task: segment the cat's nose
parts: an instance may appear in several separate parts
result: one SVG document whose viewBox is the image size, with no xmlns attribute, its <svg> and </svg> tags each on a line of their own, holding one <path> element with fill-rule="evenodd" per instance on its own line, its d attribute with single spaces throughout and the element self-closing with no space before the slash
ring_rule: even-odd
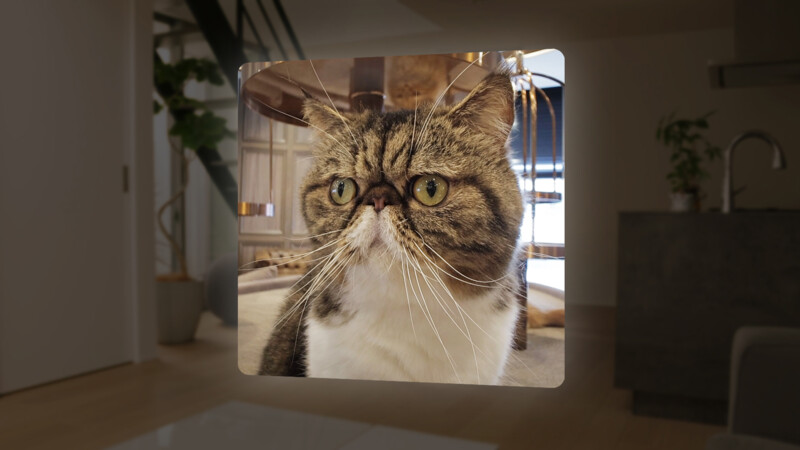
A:
<svg viewBox="0 0 800 450">
<path fill-rule="evenodd" d="M 396 190 L 391 186 L 387 184 L 382 184 L 375 186 L 365 193 L 363 203 L 366 205 L 372 204 L 376 212 L 379 212 L 387 206 L 400 203 L 400 197 Z"/>
<path fill-rule="evenodd" d="M 385 198 L 382 196 L 378 197 L 375 197 L 373 200 L 374 207 L 376 211 L 380 211 L 384 208 L 385 204 Z"/>
</svg>

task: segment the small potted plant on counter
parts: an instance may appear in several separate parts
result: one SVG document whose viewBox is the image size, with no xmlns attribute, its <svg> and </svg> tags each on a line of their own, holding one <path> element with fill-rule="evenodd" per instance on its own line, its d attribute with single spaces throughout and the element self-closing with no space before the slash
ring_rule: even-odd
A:
<svg viewBox="0 0 800 450">
<path fill-rule="evenodd" d="M 656 132 L 656 140 L 671 149 L 670 161 L 673 169 L 666 176 L 671 186 L 671 210 L 676 212 L 699 211 L 702 194 L 700 182 L 709 176 L 702 166 L 705 159 L 712 161 L 720 156 L 722 150 L 710 142 L 702 133 L 708 129 L 708 118 L 714 113 L 712 111 L 696 119 L 677 119 L 674 112 L 660 119 Z"/>
</svg>

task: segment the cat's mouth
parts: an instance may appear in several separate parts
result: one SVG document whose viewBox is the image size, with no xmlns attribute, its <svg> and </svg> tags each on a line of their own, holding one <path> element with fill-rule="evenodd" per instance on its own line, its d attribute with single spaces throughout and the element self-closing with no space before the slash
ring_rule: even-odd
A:
<svg viewBox="0 0 800 450">
<path fill-rule="evenodd" d="M 358 223 L 350 234 L 350 238 L 356 248 L 359 248 L 363 255 L 368 257 L 371 254 L 384 253 L 393 247 L 393 242 L 391 218 L 384 214 L 380 216 L 376 214 L 370 214 L 369 211 L 361 217 Z"/>
<path fill-rule="evenodd" d="M 387 244 L 386 243 L 382 237 L 380 233 L 376 233 L 370 244 L 368 248 L 371 249 L 369 250 L 376 249 L 385 248 Z"/>
</svg>

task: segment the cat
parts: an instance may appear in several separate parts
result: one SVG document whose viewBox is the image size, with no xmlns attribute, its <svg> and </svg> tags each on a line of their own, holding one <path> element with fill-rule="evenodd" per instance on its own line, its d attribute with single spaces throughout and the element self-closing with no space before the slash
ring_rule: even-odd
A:
<svg viewBox="0 0 800 450">
<path fill-rule="evenodd" d="M 322 101 L 308 97 L 303 106 L 304 119 L 320 133 L 313 150 L 314 162 L 301 187 L 302 212 L 316 249 L 309 270 L 286 299 L 262 356 L 259 374 L 357 379 L 480 384 L 498 384 L 510 354 L 515 327 L 520 311 L 516 298 L 519 230 L 523 214 L 523 203 L 516 176 L 510 166 L 506 145 L 514 119 L 514 96 L 508 73 L 501 70 L 489 74 L 459 103 L 451 108 L 427 104 L 412 109 L 387 112 L 340 113 Z"/>
</svg>

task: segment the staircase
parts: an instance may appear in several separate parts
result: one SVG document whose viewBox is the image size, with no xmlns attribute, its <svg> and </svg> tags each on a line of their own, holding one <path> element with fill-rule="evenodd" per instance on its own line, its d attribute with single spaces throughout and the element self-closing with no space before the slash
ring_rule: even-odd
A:
<svg viewBox="0 0 800 450">
<path fill-rule="evenodd" d="M 184 28 L 193 31 L 200 31 L 211 48 L 224 75 L 234 91 L 238 85 L 238 68 L 243 64 L 250 61 L 283 60 L 292 59 L 280 38 L 280 34 L 287 36 L 297 59 L 306 59 L 280 0 L 272 0 L 273 18 L 269 13 L 262 0 L 236 0 L 236 29 L 230 24 L 218 0 L 186 0 L 186 3 L 197 25 L 156 13 L 156 20 L 168 23 L 180 23 Z M 195 153 L 235 216 L 237 212 L 238 194 L 237 182 L 216 149 L 201 147 Z M 266 36 L 264 28 L 268 31 L 270 42 L 278 52 L 273 54 L 261 35 Z M 276 21 L 282 25 L 283 33 L 275 26 Z M 274 15 L 279 19 L 273 22 Z"/>
</svg>

